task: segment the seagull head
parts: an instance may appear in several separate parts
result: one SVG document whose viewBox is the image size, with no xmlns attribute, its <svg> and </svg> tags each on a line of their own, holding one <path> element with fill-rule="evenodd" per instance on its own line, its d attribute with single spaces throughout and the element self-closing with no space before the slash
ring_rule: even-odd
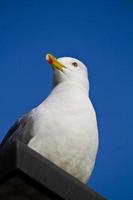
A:
<svg viewBox="0 0 133 200">
<path fill-rule="evenodd" d="M 88 90 L 89 89 L 89 85 L 88 76 L 87 67 L 82 62 L 77 59 L 70 57 L 63 57 L 56 59 L 53 55 L 49 54 L 47 54 L 46 57 L 46 59 L 51 66 L 52 66 L 54 73 L 54 86 L 60 83 L 72 83 L 80 86 Z"/>
</svg>

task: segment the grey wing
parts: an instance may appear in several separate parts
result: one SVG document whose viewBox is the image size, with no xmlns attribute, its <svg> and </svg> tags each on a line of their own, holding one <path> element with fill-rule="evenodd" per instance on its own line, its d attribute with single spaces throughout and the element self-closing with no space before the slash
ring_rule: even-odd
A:
<svg viewBox="0 0 133 200">
<path fill-rule="evenodd" d="M 9 130 L 3 140 L 1 144 L 1 148 L 3 146 L 7 143 L 14 141 L 16 139 L 20 140 L 25 143 L 27 144 L 29 141 L 33 136 L 32 137 L 33 122 L 33 118 L 31 114 L 27 114 L 25 115 L 14 123 L 14 124 Z"/>
</svg>

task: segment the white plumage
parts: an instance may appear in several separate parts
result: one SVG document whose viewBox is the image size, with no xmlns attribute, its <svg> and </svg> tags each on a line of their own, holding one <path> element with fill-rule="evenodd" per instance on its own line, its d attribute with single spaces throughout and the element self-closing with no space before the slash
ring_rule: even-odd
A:
<svg viewBox="0 0 133 200">
<path fill-rule="evenodd" d="M 49 96 L 37 107 L 17 121 L 13 127 L 9 131 L 6 137 L 3 142 L 4 145 L 7 141 L 11 141 L 17 138 L 26 143 L 30 147 L 62 168 L 69 173 L 77 178 L 81 181 L 86 183 L 91 174 L 92 170 L 94 166 L 96 155 L 98 147 L 98 134 L 96 118 L 95 112 L 90 100 L 88 96 L 89 88 L 89 84 L 86 66 L 80 61 L 76 59 L 69 57 L 64 57 L 57 60 L 57 59 L 50 54 L 48 54 L 47 57 L 48 62 L 52 65 L 54 73 L 54 86 Z"/>
</svg>

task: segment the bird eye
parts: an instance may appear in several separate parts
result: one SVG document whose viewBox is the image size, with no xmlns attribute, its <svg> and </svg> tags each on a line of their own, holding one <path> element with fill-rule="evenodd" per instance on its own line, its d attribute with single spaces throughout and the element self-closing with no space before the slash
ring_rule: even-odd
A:
<svg viewBox="0 0 133 200">
<path fill-rule="evenodd" d="M 72 64 L 75 68 L 76 67 L 78 66 L 77 62 L 73 62 Z"/>
</svg>

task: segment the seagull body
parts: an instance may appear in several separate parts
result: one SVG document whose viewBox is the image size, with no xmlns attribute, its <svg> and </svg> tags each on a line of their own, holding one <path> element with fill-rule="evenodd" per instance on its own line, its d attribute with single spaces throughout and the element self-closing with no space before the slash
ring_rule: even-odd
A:
<svg viewBox="0 0 133 200">
<path fill-rule="evenodd" d="M 57 60 L 57 59 L 50 54 L 48 54 L 47 57 L 48 62 L 52 65 L 54 72 L 54 86 L 49 96 L 38 106 L 18 120 L 14 125 L 9 131 L 7 135 L 3 141 L 2 145 L 15 139 L 18 139 L 25 143 L 30 147 L 78 179 L 83 182 L 86 183 L 92 172 L 95 162 L 98 146 L 98 133 L 96 117 L 94 109 L 90 100 L 88 96 L 89 86 L 88 78 L 87 73 L 87 69 L 84 64 L 80 61 L 76 59 L 68 57 L 64 57 Z"/>
</svg>

